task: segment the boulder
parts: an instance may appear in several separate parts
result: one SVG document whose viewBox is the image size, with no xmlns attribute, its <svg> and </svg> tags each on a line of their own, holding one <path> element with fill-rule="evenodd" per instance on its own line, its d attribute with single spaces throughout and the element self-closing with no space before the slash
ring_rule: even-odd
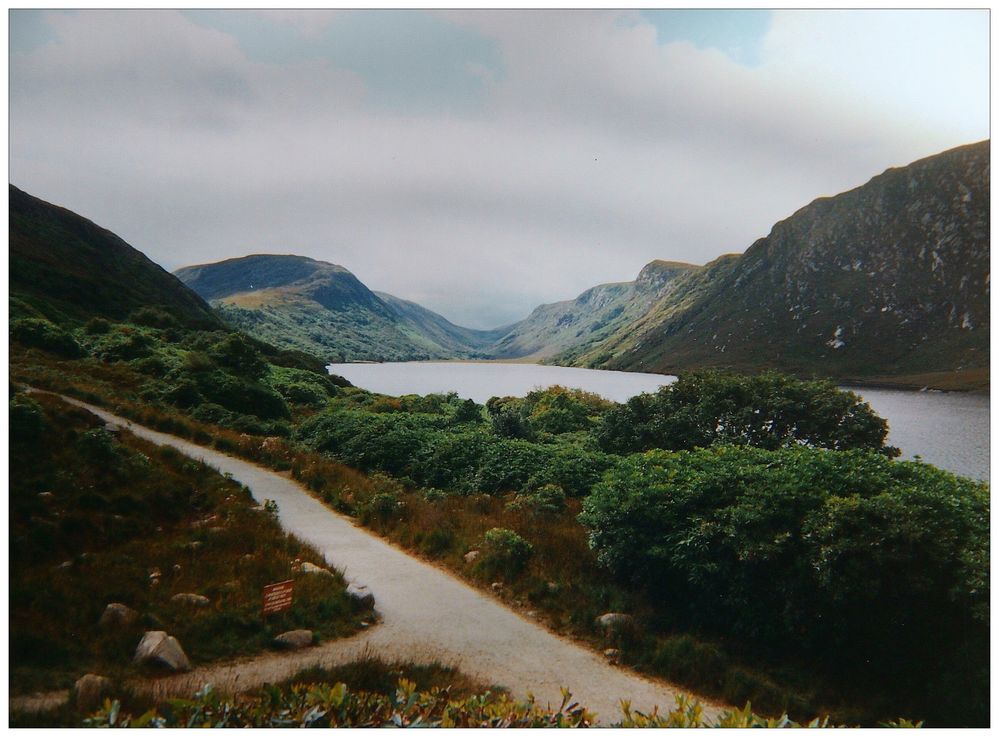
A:
<svg viewBox="0 0 999 737">
<path fill-rule="evenodd" d="M 99 709 L 105 696 L 109 695 L 112 689 L 112 682 L 108 678 L 92 673 L 88 673 L 76 681 L 72 689 L 71 700 L 74 706 L 80 711 L 90 713 Z"/>
<path fill-rule="evenodd" d="M 294 650 L 310 647 L 314 644 L 314 636 L 312 630 L 303 629 L 299 629 L 282 633 L 274 638 L 273 643 L 276 647 L 283 649 Z"/>
<path fill-rule="evenodd" d="M 608 648 L 603 651 L 604 656 L 610 663 L 615 664 L 619 663 L 620 654 L 620 650 L 613 648 Z"/>
<path fill-rule="evenodd" d="M 99 620 L 98 625 L 102 628 L 114 629 L 115 628 L 126 628 L 131 626 L 137 622 L 139 617 L 138 612 L 121 603 L 114 602 L 107 605 Z"/>
<path fill-rule="evenodd" d="M 602 627 L 607 633 L 620 633 L 634 629 L 634 619 L 631 615 L 617 612 L 610 612 L 601 615 L 595 619 L 596 623 Z"/>
<path fill-rule="evenodd" d="M 196 607 L 206 607 L 210 604 L 210 600 L 206 597 L 198 594 L 184 592 L 186 593 L 178 593 L 172 596 L 170 600 L 173 603 Z"/>
<path fill-rule="evenodd" d="M 191 667 L 188 659 L 177 639 L 160 630 L 161 631 L 147 631 L 144 635 L 137 648 L 133 659 L 135 663 L 142 665 L 152 665 L 176 672 L 189 671 Z"/>
<path fill-rule="evenodd" d="M 471 550 L 464 555 L 464 559 L 466 564 L 470 564 L 474 563 L 476 559 L 480 556 L 480 550 Z"/>
<path fill-rule="evenodd" d="M 328 576 L 332 576 L 333 574 L 330 570 L 306 561 L 301 563 L 300 570 L 302 573 L 323 575 Z"/>
<path fill-rule="evenodd" d="M 362 609 L 373 609 L 375 604 L 374 596 L 366 586 L 352 583 L 347 586 L 346 592 L 356 606 Z"/>
</svg>

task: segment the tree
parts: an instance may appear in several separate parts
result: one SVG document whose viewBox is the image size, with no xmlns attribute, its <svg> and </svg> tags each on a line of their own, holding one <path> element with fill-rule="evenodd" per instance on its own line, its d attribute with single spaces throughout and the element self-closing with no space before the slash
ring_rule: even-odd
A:
<svg viewBox="0 0 999 737">
<path fill-rule="evenodd" d="M 890 457 L 898 456 L 898 449 L 884 446 L 888 425 L 857 394 L 841 390 L 828 380 L 804 381 L 774 372 L 748 376 L 710 372 L 684 374 L 675 383 L 652 394 L 641 394 L 608 412 L 596 434 L 598 442 L 605 451 L 620 453 L 638 452 L 655 448 L 678 450 L 706 447 L 718 442 L 773 449 L 798 445 L 843 450 L 866 448 L 877 450 Z"/>
</svg>

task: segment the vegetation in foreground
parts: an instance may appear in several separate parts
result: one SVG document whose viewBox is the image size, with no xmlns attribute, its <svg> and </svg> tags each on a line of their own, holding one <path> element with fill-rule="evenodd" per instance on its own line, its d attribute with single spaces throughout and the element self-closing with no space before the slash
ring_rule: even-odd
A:
<svg viewBox="0 0 999 737">
<path fill-rule="evenodd" d="M 262 437 L 198 423 L 199 406 L 188 410 L 186 418 L 166 401 L 148 401 L 157 385 L 124 360 L 101 365 L 88 358 L 56 363 L 35 352 L 14 360 L 19 377 L 101 402 L 115 381 L 113 408 L 137 420 L 291 472 L 332 506 L 422 556 L 433 559 L 565 632 L 603 648 L 614 646 L 621 662 L 731 703 L 753 702 L 764 714 L 788 711 L 798 719 L 831 712 L 838 721 L 869 723 L 902 714 L 948 724 L 975 724 L 987 720 L 987 622 L 988 562 L 987 487 L 920 464 L 891 462 L 894 449 L 884 447 L 884 423 L 859 401 L 822 382 L 800 382 L 773 374 L 752 378 L 710 374 L 687 377 L 670 390 L 617 405 L 588 394 L 553 387 L 524 398 L 495 398 L 484 407 L 450 396 L 386 398 L 348 387 L 288 395 L 287 438 Z M 685 587 L 666 589 L 600 560 L 599 525 L 582 526 L 575 517 L 608 493 L 640 493 L 655 474 L 668 478 L 659 495 L 701 493 L 688 558 L 677 559 L 677 575 L 691 577 Z M 872 590 L 884 632 L 865 630 L 862 609 L 832 634 L 852 646 L 843 651 L 823 645 L 822 628 L 806 629 L 850 608 L 856 591 L 869 603 Z M 716 570 L 741 581 L 739 590 L 721 604 L 727 616 L 693 584 Z M 796 554 L 811 545 L 815 556 L 829 556 L 826 582 L 804 581 Z M 884 643 L 919 641 L 931 643 L 950 638 L 954 649 L 901 656 Z M 631 614 L 636 625 L 627 632 L 607 633 L 593 620 L 608 610 Z M 810 416 L 819 407 L 836 409 L 841 419 L 825 427 L 786 421 L 796 412 Z M 680 451 L 691 427 L 711 450 Z M 879 667 L 905 672 L 909 680 L 876 678 Z M 739 606 L 738 601 L 777 602 L 778 610 Z M 820 599 L 785 598 L 784 584 L 803 596 L 821 592 Z M 909 583 L 915 587 L 897 602 L 888 595 Z M 640 513 L 631 521 L 640 537 L 646 518 Z M 627 449 L 672 448 L 662 453 L 620 452 Z M 895 616 L 907 623 L 904 633 L 891 626 Z M 924 542 L 940 532 L 929 557 Z M 876 664 L 858 669 L 853 655 Z M 806 484 L 789 483 L 804 468 Z M 464 558 L 473 549 L 480 555 L 472 564 Z M 846 454 L 825 449 L 860 447 Z"/>
<path fill-rule="evenodd" d="M 393 689 L 369 691 L 352 688 L 342 681 L 327 680 L 316 682 L 315 677 L 306 682 L 293 681 L 286 685 L 269 687 L 238 699 L 222 695 L 207 686 L 188 699 L 175 699 L 137 715 L 122 710 L 120 702 L 108 700 L 100 711 L 84 720 L 85 727 L 338 727 L 543 728 L 583 728 L 593 726 L 596 715 L 572 699 L 571 693 L 564 689 L 561 705 L 541 705 L 533 699 L 513 700 L 507 694 L 490 691 L 467 694 L 458 693 L 450 686 L 423 689 L 413 680 L 401 677 Z M 696 727 L 749 728 L 830 727 L 828 720 L 814 720 L 807 724 L 797 724 L 785 715 L 770 719 L 753 713 L 748 703 L 744 709 L 725 712 L 718 718 L 707 717 L 698 701 L 679 696 L 673 708 L 648 714 L 632 709 L 628 703 L 622 703 L 621 714 L 607 726 L 631 728 L 687 728 Z M 902 719 L 882 725 L 897 727 L 921 727 Z"/>
<path fill-rule="evenodd" d="M 121 679 L 138 672 L 131 659 L 144 630 L 166 630 L 179 641 L 193 664 L 267 649 L 276 634 L 305 627 L 326 640 L 354 632 L 365 615 L 353 609 L 341 576 L 293 575 L 295 559 L 324 565 L 321 555 L 284 533 L 267 509 L 256 506 L 245 488 L 173 449 L 155 447 L 122 430 L 109 430 L 93 415 L 50 396 L 16 393 L 10 398 L 11 456 L 17 467 L 10 480 L 10 604 L 11 688 L 14 693 L 67 687 L 88 671 Z M 259 602 L 263 585 L 295 577 L 295 606 L 262 621 Z M 124 604 L 139 614 L 137 621 L 102 627 L 98 624 L 106 605 L 113 602 Z M 172 600 L 180 592 L 207 597 L 203 604 Z"/>
</svg>

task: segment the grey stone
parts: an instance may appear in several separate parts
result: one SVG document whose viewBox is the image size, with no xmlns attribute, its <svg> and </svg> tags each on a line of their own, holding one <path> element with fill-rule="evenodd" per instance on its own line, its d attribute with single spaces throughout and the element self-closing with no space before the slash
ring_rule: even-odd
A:
<svg viewBox="0 0 999 737">
<path fill-rule="evenodd" d="M 332 572 L 327 569 L 306 561 L 301 563 L 300 568 L 302 573 L 332 576 Z"/>
<path fill-rule="evenodd" d="M 88 673 L 76 681 L 73 687 L 71 698 L 73 705 L 80 711 L 91 713 L 100 708 L 104 697 L 110 695 L 112 688 L 112 682 L 108 678 L 92 673 Z"/>
<path fill-rule="evenodd" d="M 615 664 L 619 662 L 620 654 L 620 650 L 613 648 L 608 648 L 603 651 L 604 655 L 608 661 Z"/>
<path fill-rule="evenodd" d="M 184 592 L 173 595 L 170 600 L 173 603 L 186 605 L 196 607 L 206 607 L 210 604 L 210 600 L 205 596 L 193 593 Z"/>
<path fill-rule="evenodd" d="M 134 662 L 141 665 L 151 665 L 161 667 L 174 672 L 185 672 L 191 669 L 190 663 L 180 644 L 177 639 L 160 630 L 161 631 L 149 631 L 145 633 L 136 650 L 134 658 Z"/>
<path fill-rule="evenodd" d="M 98 625 L 103 628 L 126 628 L 131 626 L 137 622 L 139 617 L 139 613 L 122 603 L 114 602 L 107 605 L 99 620 Z"/>
<path fill-rule="evenodd" d="M 470 564 L 474 563 L 476 559 L 480 556 L 480 550 L 471 550 L 464 555 L 464 559 L 466 564 Z"/>
<path fill-rule="evenodd" d="M 350 583 L 346 590 L 347 595 L 352 599 L 356 606 L 363 609 L 373 609 L 375 604 L 375 599 L 373 595 L 366 586 Z"/>
<path fill-rule="evenodd" d="M 601 615 L 594 620 L 606 631 L 612 633 L 619 633 L 634 628 L 634 619 L 631 615 L 617 612 L 610 612 Z"/>
<path fill-rule="evenodd" d="M 314 643 L 314 636 L 312 630 L 302 629 L 285 632 L 275 637 L 273 641 L 275 646 L 283 649 L 296 650 L 312 646 Z"/>
</svg>

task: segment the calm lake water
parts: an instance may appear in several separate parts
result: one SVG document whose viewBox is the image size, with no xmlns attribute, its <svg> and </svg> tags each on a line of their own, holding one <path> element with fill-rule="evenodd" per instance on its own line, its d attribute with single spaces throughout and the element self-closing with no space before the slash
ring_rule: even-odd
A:
<svg viewBox="0 0 999 737">
<path fill-rule="evenodd" d="M 535 389 L 557 384 L 590 391 L 620 403 L 641 392 L 650 392 L 675 380 L 673 376 L 526 364 L 442 362 L 410 362 L 373 364 L 332 364 L 329 370 L 348 379 L 358 387 L 389 395 L 420 394 L 453 392 L 482 404 L 492 396 L 522 396 Z M 989 396 L 977 394 L 921 392 L 862 388 L 851 388 L 868 402 L 878 414 L 888 420 L 890 428 L 889 443 L 902 449 L 902 458 L 921 457 L 924 461 L 965 476 L 987 480 L 989 473 Z"/>
</svg>

